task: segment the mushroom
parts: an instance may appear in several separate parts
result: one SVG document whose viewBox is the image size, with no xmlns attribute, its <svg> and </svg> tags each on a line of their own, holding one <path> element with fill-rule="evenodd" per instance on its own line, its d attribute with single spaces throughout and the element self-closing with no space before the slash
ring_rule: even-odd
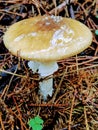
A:
<svg viewBox="0 0 98 130">
<path fill-rule="evenodd" d="M 57 61 L 63 59 L 73 56 L 81 52 L 90 46 L 90 45 L 92 41 L 92 34 L 90 30 L 83 24 L 78 21 L 75 20 L 70 18 L 64 18 L 60 16 L 49 16 L 45 15 L 43 16 L 37 16 L 32 18 L 26 19 L 16 23 L 9 27 L 4 36 L 4 43 L 6 47 L 13 55 L 18 56 L 18 55 L 22 58 L 28 60 L 29 60 L 28 65 L 33 71 L 34 73 L 38 71 L 38 74 L 39 72 L 41 78 L 45 78 L 46 76 L 51 75 L 58 70 L 58 66 Z M 43 96 L 44 100 L 46 100 L 48 95 L 52 96 L 53 90 L 53 78 L 49 78 L 51 79 L 44 80 L 41 82 L 39 82 L 40 90 L 41 95 Z"/>
</svg>

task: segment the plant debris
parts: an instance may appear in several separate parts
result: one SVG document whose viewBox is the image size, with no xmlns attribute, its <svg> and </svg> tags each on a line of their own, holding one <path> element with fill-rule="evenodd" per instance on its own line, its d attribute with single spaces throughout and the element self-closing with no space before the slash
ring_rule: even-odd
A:
<svg viewBox="0 0 98 130">
<path fill-rule="evenodd" d="M 30 130 L 28 123 L 29 120 L 39 115 L 44 122 L 43 125 L 43 130 L 98 130 L 98 37 L 97 33 L 98 29 L 98 0 L 82 0 L 84 1 L 78 0 L 58 0 L 60 1 L 52 0 L 1 0 L 0 3 L 0 130 Z M 59 66 L 59 70 L 53 75 L 54 81 L 54 92 L 52 98 L 48 97 L 47 102 L 44 102 L 38 92 L 39 88 L 38 87 L 38 82 L 42 79 L 40 79 L 38 74 L 33 74 L 31 70 L 28 68 L 27 63 L 28 61 L 24 60 L 19 57 L 16 57 L 10 54 L 8 50 L 5 47 L 3 41 L 3 36 L 8 27 L 13 24 L 21 20 L 39 15 L 45 15 L 43 14 L 57 15 L 65 17 L 70 17 L 79 21 L 83 23 L 89 27 L 93 34 L 93 38 L 92 45 L 87 49 L 81 53 L 76 56 L 68 58 L 58 62 Z M 47 77 L 48 79 L 51 75 Z"/>
</svg>

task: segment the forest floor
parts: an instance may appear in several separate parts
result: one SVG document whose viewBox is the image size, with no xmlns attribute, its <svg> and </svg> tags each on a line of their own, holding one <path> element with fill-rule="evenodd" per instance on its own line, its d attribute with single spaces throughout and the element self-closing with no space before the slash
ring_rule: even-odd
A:
<svg viewBox="0 0 98 130">
<path fill-rule="evenodd" d="M 43 127 L 43 130 L 98 130 L 98 0 L 57 0 L 59 1 L 53 0 L 0 0 L 0 130 L 29 130 L 33 128 L 33 130 L 41 130 Z M 18 58 L 14 56 L 5 48 L 3 40 L 3 36 L 9 26 L 21 20 L 39 15 L 43 15 L 46 14 L 63 16 L 64 17 L 70 17 L 79 21 L 85 24 L 91 31 L 93 35 L 93 38 L 91 46 L 81 53 L 76 56 L 71 57 L 60 61 L 58 61 L 59 66 L 59 70 L 53 75 L 54 81 L 54 91 L 52 97 L 48 97 L 47 101 L 44 101 L 41 97 L 39 93 L 38 83 L 39 81 L 39 74 L 33 74 L 32 71 L 28 68 L 27 63 L 28 61 Z"/>
</svg>

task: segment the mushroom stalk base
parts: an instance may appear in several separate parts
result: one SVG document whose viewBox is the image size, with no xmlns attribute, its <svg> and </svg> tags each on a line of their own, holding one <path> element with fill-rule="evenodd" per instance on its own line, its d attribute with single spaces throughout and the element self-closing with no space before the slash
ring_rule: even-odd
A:
<svg viewBox="0 0 98 130">
<path fill-rule="evenodd" d="M 42 95 L 44 100 L 48 100 L 47 99 L 48 94 L 51 98 L 53 91 L 53 78 L 48 79 L 44 80 L 43 81 L 39 83 L 39 86 L 40 90 L 39 91 L 41 95 Z"/>
<path fill-rule="evenodd" d="M 58 70 L 58 64 L 55 62 L 49 62 L 45 63 L 37 62 L 29 61 L 28 64 L 29 68 L 30 67 L 34 73 L 37 72 L 40 74 L 41 78 L 45 78 L 47 76 L 51 75 L 56 71 Z M 53 90 L 53 78 L 49 78 L 51 79 L 46 79 L 39 83 L 40 90 L 39 91 L 41 95 L 42 95 L 44 100 L 46 100 L 48 95 L 51 96 L 52 96 Z"/>
</svg>

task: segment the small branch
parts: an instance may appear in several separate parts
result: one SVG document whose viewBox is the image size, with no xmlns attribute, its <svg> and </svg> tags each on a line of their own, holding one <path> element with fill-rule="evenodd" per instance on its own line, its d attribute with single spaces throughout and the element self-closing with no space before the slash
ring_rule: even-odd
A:
<svg viewBox="0 0 98 130">
<path fill-rule="evenodd" d="M 85 120 L 86 130 L 90 130 L 89 127 L 87 118 L 86 109 L 84 106 L 84 114 Z"/>
<path fill-rule="evenodd" d="M 22 14 L 17 13 L 6 10 L 2 9 L 0 9 L 0 12 L 11 14 L 17 15 L 22 17 Z"/>
<path fill-rule="evenodd" d="M 24 130 L 23 126 L 22 123 L 23 125 L 22 120 L 22 116 L 20 110 L 20 108 L 19 108 L 15 98 L 13 95 L 13 100 L 16 106 L 16 109 L 19 114 L 21 126 L 21 130 Z"/>
<path fill-rule="evenodd" d="M 0 111 L 0 117 L 1 129 L 4 130 L 5 130 L 4 125 L 2 119 L 2 113 Z"/>
<path fill-rule="evenodd" d="M 22 78 L 28 78 L 28 76 L 24 75 L 26 76 L 18 74 L 6 71 L 7 70 L 0 69 L 0 72 L 6 73 L 12 75 Z M 29 77 L 30 79 L 38 81 L 40 79 L 37 78 L 33 78 Z"/>
<path fill-rule="evenodd" d="M 51 14 L 55 14 L 55 10 L 57 13 L 60 13 L 65 7 L 67 3 L 65 2 L 64 2 L 49 12 L 50 16 Z"/>
<path fill-rule="evenodd" d="M 67 104 L 52 104 L 48 103 L 44 104 L 45 103 L 41 104 L 35 104 L 31 103 L 33 104 L 29 104 L 29 106 L 36 107 L 67 107 L 69 105 Z"/>
<path fill-rule="evenodd" d="M 68 126 L 68 130 L 71 130 L 71 126 L 72 118 L 73 107 L 74 107 L 75 95 L 74 96 L 72 100 L 72 103 L 70 113 L 69 122 Z"/>
<path fill-rule="evenodd" d="M 14 77 L 14 76 L 13 74 L 9 82 L 9 86 L 8 84 L 4 95 L 3 98 L 5 100 L 8 93 L 9 88 L 10 88 L 12 81 Z M 16 74 L 17 68 L 18 68 L 17 66 L 14 72 L 14 74 Z"/>
</svg>

